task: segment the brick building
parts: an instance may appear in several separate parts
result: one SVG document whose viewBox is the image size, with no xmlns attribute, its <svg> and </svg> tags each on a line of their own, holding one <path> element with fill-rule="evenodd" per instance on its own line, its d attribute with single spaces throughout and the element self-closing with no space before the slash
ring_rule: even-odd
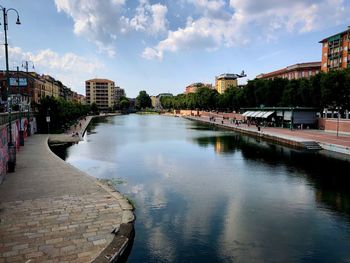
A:
<svg viewBox="0 0 350 263">
<path fill-rule="evenodd" d="M 9 71 L 9 75 L 10 87 L 7 92 L 7 87 L 6 72 L 4 71 L 0 71 L 0 84 L 1 88 L 0 93 L 0 104 L 2 105 L 7 104 L 5 100 L 7 96 L 8 91 L 8 96 L 13 97 L 13 103 L 19 103 L 23 105 L 26 105 L 34 103 L 40 103 L 40 99 L 46 97 L 46 96 L 65 99 L 66 100 L 79 102 L 83 103 L 85 100 L 83 95 L 80 95 L 73 91 L 69 88 L 64 85 L 59 81 L 48 75 L 40 75 L 35 72 L 15 71 Z"/>
<path fill-rule="evenodd" d="M 300 63 L 289 66 L 285 68 L 267 73 L 263 73 L 257 76 L 256 78 L 261 79 L 266 79 L 283 78 L 290 79 L 288 80 L 303 78 L 309 78 L 319 73 L 321 69 L 321 62 L 309 62 L 305 63 Z"/>
<path fill-rule="evenodd" d="M 322 43 L 322 64 L 321 69 L 323 72 L 327 72 L 330 70 L 335 69 L 346 68 L 350 68 L 350 27 L 348 27 L 348 30 L 339 33 L 326 38 L 320 41 L 319 43 Z"/>
</svg>

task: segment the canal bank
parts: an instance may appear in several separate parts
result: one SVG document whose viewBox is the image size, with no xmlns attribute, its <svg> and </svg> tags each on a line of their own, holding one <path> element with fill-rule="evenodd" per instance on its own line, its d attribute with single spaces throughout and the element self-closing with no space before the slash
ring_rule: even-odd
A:
<svg viewBox="0 0 350 263">
<path fill-rule="evenodd" d="M 79 143 L 68 148 L 65 154 L 67 162 L 94 176 L 124 182 L 118 183 L 118 189 L 127 194 L 137 204 L 135 227 L 137 232 L 128 263 L 151 262 L 199 262 L 203 263 L 222 262 L 341 262 L 347 261 L 350 247 L 348 227 L 349 203 L 349 163 L 311 152 L 301 151 L 267 142 L 202 123 L 181 118 L 147 115 L 131 114 L 95 122 L 87 136 L 87 143 Z"/>
<path fill-rule="evenodd" d="M 128 246 L 132 245 L 134 234 L 133 224 L 134 220 L 133 207 L 121 194 L 62 160 L 51 151 L 48 145 L 49 136 L 45 135 L 34 135 L 26 140 L 26 145 L 18 155 L 16 172 L 8 175 L 0 188 L 0 262 L 92 262 L 116 262 L 128 252 Z"/>
<path fill-rule="evenodd" d="M 336 134 L 332 134 L 317 130 L 291 130 L 279 128 L 265 127 L 261 127 L 249 126 L 245 124 L 236 125 L 228 120 L 220 119 L 214 120 L 204 117 L 184 116 L 184 118 L 195 121 L 199 121 L 205 123 L 232 130 L 243 134 L 288 146 L 299 149 L 312 150 L 325 150 L 342 154 L 345 159 L 350 159 L 350 136 L 344 135 L 337 136 Z"/>
</svg>

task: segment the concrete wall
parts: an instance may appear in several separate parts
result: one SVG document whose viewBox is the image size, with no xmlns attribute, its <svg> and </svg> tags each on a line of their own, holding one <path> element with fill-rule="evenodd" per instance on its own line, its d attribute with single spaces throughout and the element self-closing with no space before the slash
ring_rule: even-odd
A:
<svg viewBox="0 0 350 263">
<path fill-rule="evenodd" d="M 3 125 L 1 126 L 0 127 L 0 183 L 1 183 L 5 176 L 7 172 L 8 150 L 8 144 L 10 136 L 9 129 L 8 125 Z M 16 148 L 17 152 L 20 150 L 19 129 L 19 119 L 18 119 L 12 122 L 12 140 Z M 24 129 L 24 138 L 28 138 L 28 123 L 27 118 L 22 118 L 22 126 Z M 37 126 L 35 117 L 31 119 L 30 125 L 31 129 L 31 134 L 33 134 L 37 132 Z"/>
<path fill-rule="evenodd" d="M 350 119 L 339 119 L 339 123 L 337 118 L 319 118 L 318 123 L 319 128 L 328 132 L 332 132 L 336 133 L 338 128 L 339 133 L 349 134 L 350 136 Z"/>
</svg>

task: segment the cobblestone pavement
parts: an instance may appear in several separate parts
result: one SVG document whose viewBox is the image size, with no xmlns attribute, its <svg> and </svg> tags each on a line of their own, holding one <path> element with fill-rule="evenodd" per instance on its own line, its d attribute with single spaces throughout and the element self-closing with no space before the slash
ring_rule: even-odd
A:
<svg viewBox="0 0 350 263">
<path fill-rule="evenodd" d="M 34 135 L 27 140 L 17 157 L 16 173 L 8 174 L 0 188 L 0 262 L 89 262 L 96 258 L 114 237 L 113 230 L 118 229 L 121 223 L 127 223 L 133 221 L 132 207 L 120 194 L 101 184 L 96 180 L 61 160 L 50 151 L 47 145 L 47 135 Z"/>
</svg>

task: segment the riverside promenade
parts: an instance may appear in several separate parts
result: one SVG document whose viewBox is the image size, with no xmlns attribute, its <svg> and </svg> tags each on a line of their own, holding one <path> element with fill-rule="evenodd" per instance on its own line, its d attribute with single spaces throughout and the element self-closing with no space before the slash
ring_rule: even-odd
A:
<svg viewBox="0 0 350 263">
<path fill-rule="evenodd" d="M 188 119 L 212 124 L 233 130 L 245 134 L 284 144 L 300 148 L 316 147 L 317 148 L 333 152 L 342 154 L 341 158 L 350 160 L 350 135 L 338 134 L 338 136 L 334 133 L 330 133 L 319 130 L 292 130 L 284 128 L 265 127 L 261 127 L 260 131 L 258 131 L 256 126 L 249 126 L 245 124 L 235 125 L 228 120 L 224 120 L 221 118 L 217 118 L 216 121 L 210 121 L 208 117 L 188 116 L 183 116 Z"/>
<path fill-rule="evenodd" d="M 96 179 L 86 174 L 57 157 L 48 147 L 48 135 L 33 135 L 27 140 L 17 156 L 16 172 L 7 175 L 4 181 L 0 186 L 0 262 L 107 262 L 116 261 L 132 240 L 134 234 L 133 229 L 133 223 L 134 219 L 133 208 L 121 194 L 101 183 Z"/>
</svg>

